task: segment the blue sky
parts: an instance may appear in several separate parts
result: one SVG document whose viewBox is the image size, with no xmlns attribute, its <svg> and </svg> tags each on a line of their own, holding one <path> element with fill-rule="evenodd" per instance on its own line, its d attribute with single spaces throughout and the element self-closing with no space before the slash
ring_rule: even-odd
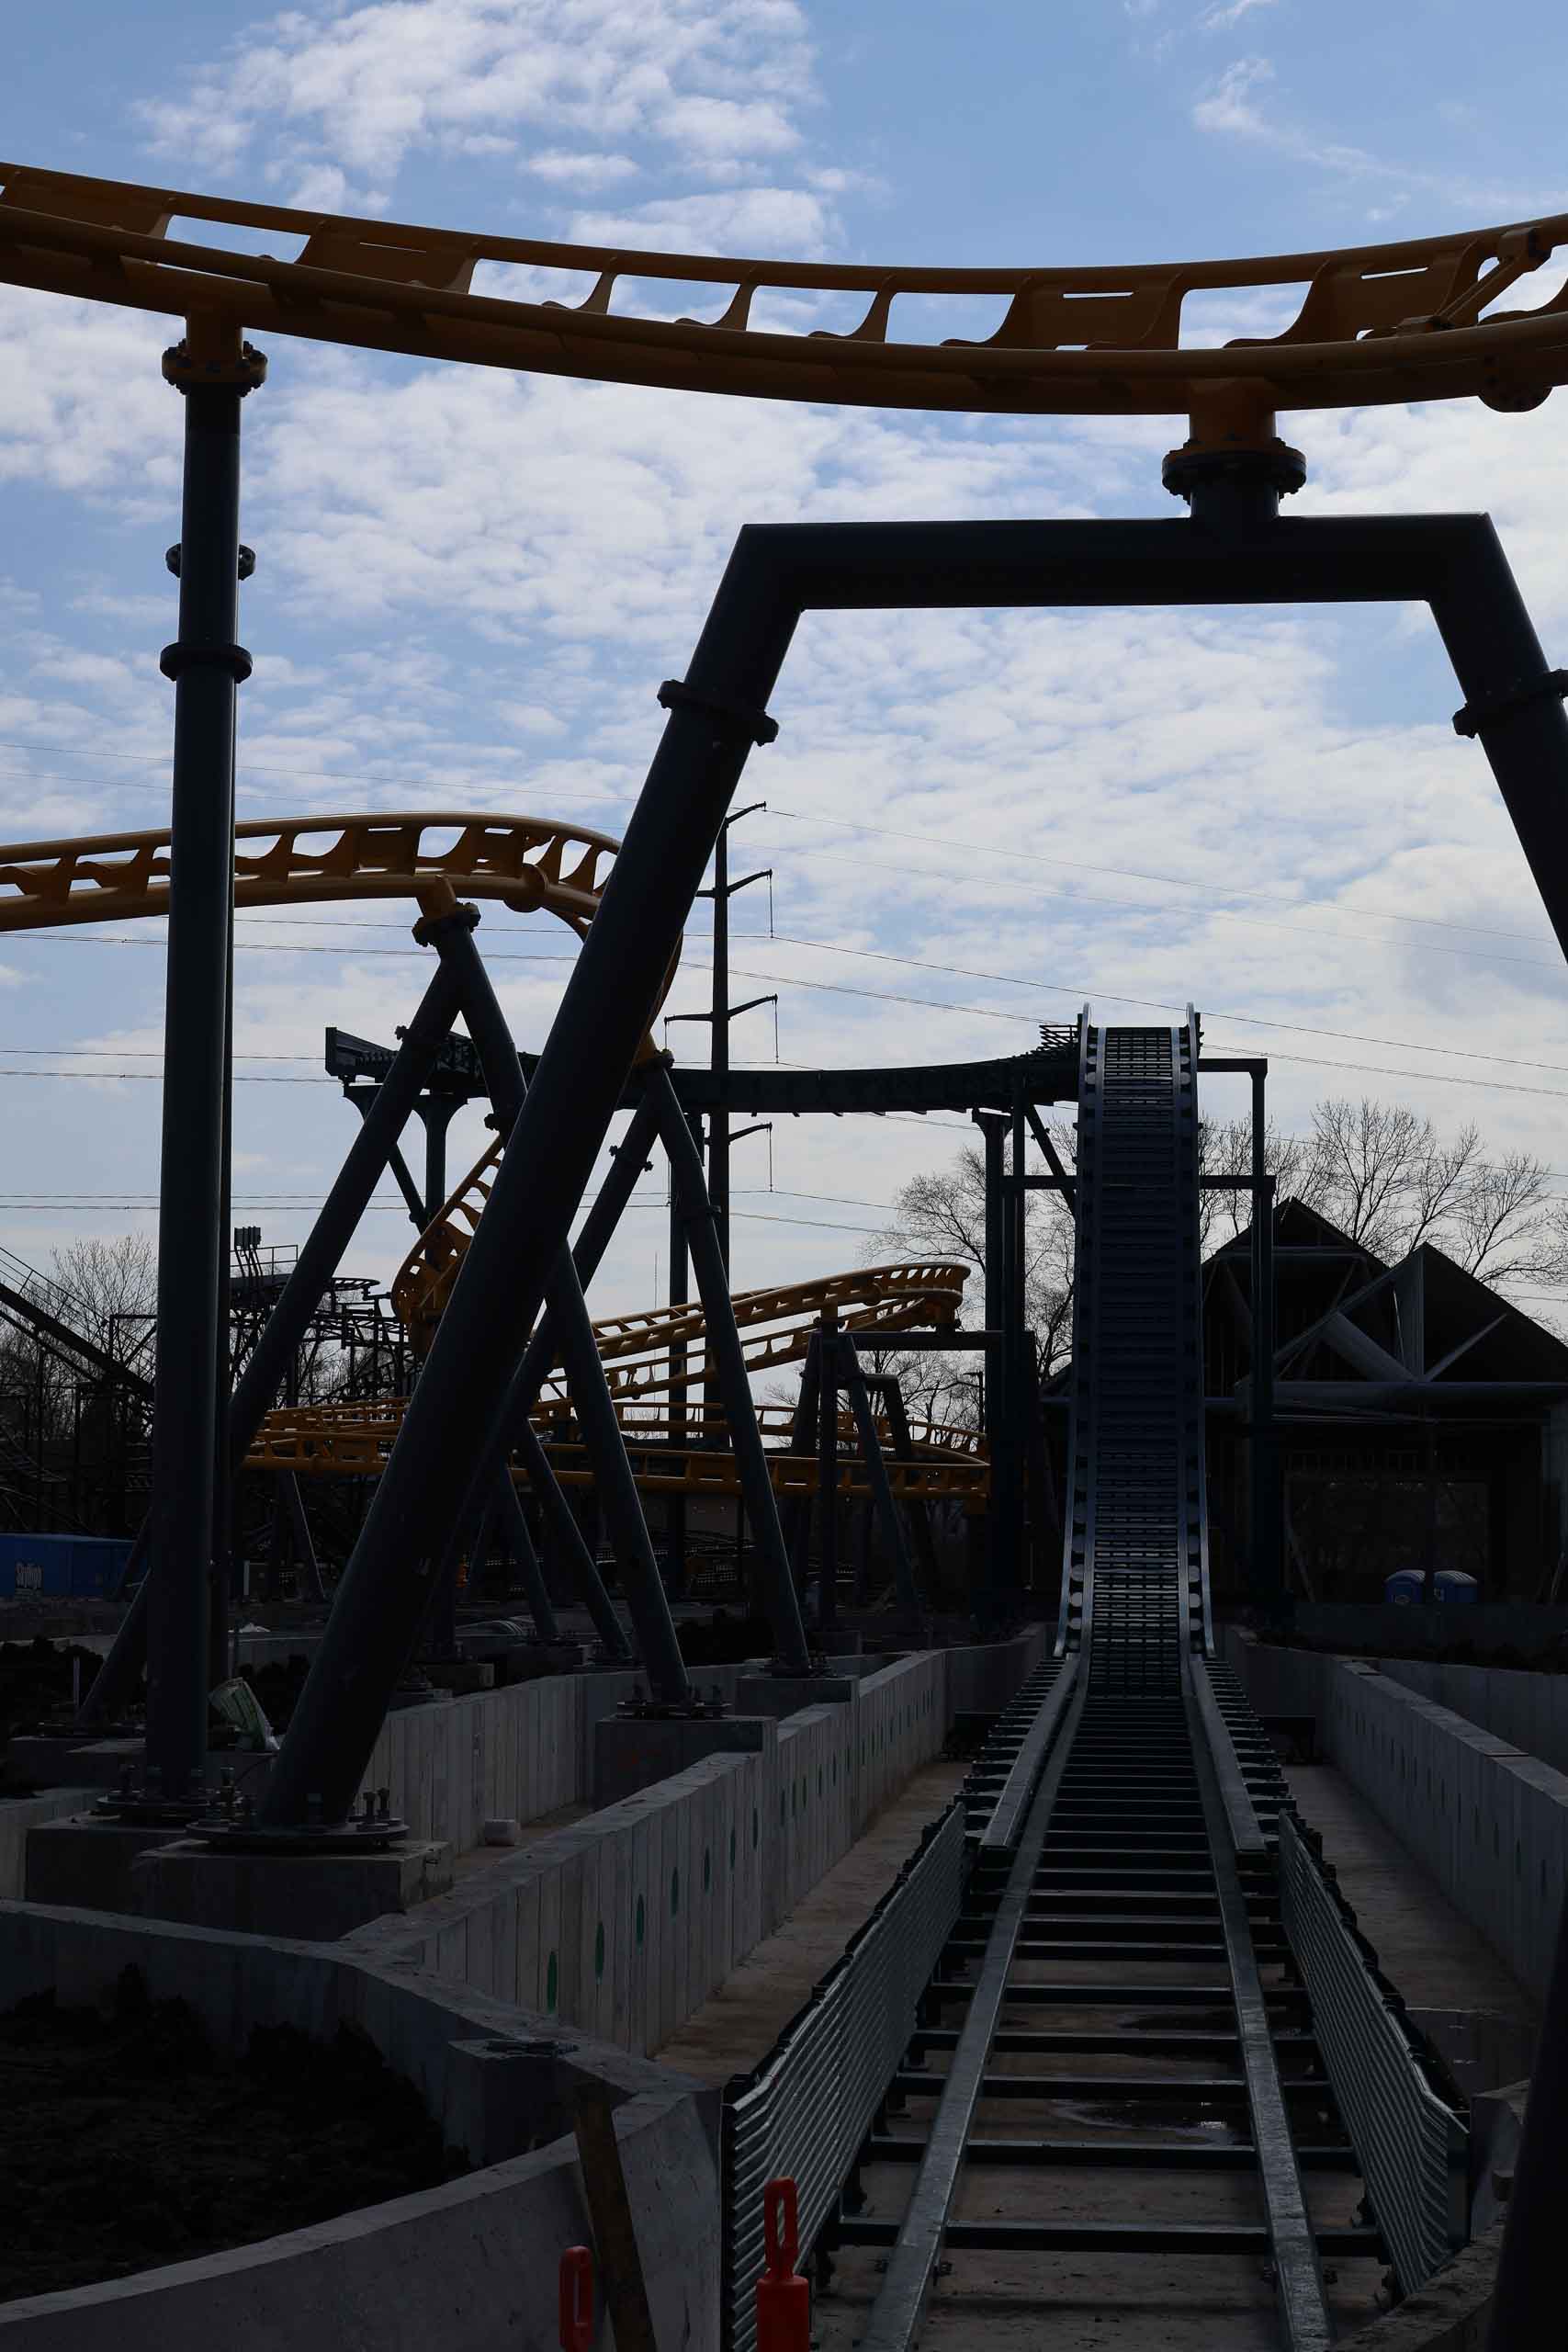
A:
<svg viewBox="0 0 1568 2352">
<path fill-rule="evenodd" d="M 1041 7 L 796 5 L 795 0 L 409 0 L 268 12 L 62 0 L 11 36 L 3 149 L 11 159 L 279 201 L 537 235 L 853 260 L 1008 264 L 1303 250 L 1568 210 L 1558 113 L 1568 19 L 1536 5 L 1498 41 L 1495 17 L 1451 1 L 1122 0 Z M 784 732 L 747 777 L 771 805 L 737 837 L 737 856 L 774 866 L 773 936 L 737 938 L 738 994 L 780 989 L 778 1050 L 787 1061 L 910 1060 L 1018 1049 L 1089 995 L 1105 1019 L 1156 1017 L 1195 998 L 1215 1040 L 1275 1055 L 1278 1108 L 1293 1129 L 1325 1091 L 1395 1095 L 1568 1170 L 1568 987 L 1480 752 L 1450 730 L 1457 695 L 1424 614 L 818 616 L 802 628 L 775 705 Z M 248 403 L 244 532 L 259 555 L 243 623 L 257 668 L 242 698 L 242 814 L 445 805 L 558 813 L 617 831 L 658 735 L 657 682 L 681 671 L 734 532 L 745 519 L 1159 514 L 1164 424 L 966 420 L 770 406 L 437 368 L 278 341 L 268 385 Z M 0 834 L 7 841 L 163 822 L 171 708 L 155 655 L 172 632 L 181 407 L 158 379 L 161 322 L 0 288 Z M 34 1261 L 75 1234 L 149 1223 L 156 1183 L 163 944 L 153 926 L 121 946 L 83 932 L 4 942 L 0 964 L 0 1096 L 8 1113 L 0 1238 Z M 297 1238 L 354 1130 L 318 1064 L 326 1023 L 386 1036 L 422 985 L 400 909 L 243 918 L 239 960 L 236 1203 L 274 1240 Z M 1568 472 L 1562 396 L 1521 419 L 1465 406 L 1293 419 L 1312 472 L 1299 512 L 1489 507 L 1555 661 L 1568 624 Z M 943 1129 L 856 1121 L 779 1130 L 736 1160 L 739 1283 L 858 1263 L 899 1182 L 962 1141 Z M 566 934 L 491 913 L 480 932 L 520 1039 L 538 1043 L 559 989 Z M 604 1309 L 645 1302 L 662 1283 L 661 1180 L 652 1176 L 594 1295 Z M 408 1237 L 390 1188 L 355 1242 L 355 1270 L 388 1273 Z M 705 944 L 694 934 L 671 1010 L 705 1001 Z M 773 1057 L 771 1017 L 736 1024 L 737 1057 Z M 764 893 L 736 902 L 737 932 L 768 931 Z"/>
</svg>

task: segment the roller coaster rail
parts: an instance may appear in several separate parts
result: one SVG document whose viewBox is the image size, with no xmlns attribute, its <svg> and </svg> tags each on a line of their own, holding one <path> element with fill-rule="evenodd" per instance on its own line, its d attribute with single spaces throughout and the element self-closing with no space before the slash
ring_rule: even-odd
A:
<svg viewBox="0 0 1568 2352">
<path fill-rule="evenodd" d="M 972 413 L 1188 415 L 1200 440 L 1276 411 L 1473 396 L 1504 412 L 1532 407 L 1568 375 L 1568 290 L 1523 311 L 1492 308 L 1568 242 L 1568 215 L 1422 239 L 1277 256 L 1122 266 L 951 268 L 812 264 L 648 252 L 468 233 L 274 206 L 0 163 L 0 277 L 16 284 L 245 330 L 509 368 L 717 393 Z M 1275 288 L 1295 291 L 1308 289 L 1281 334 L 1210 347 L 1180 342 L 1183 307 L 1191 296 Z M 866 311 L 848 333 L 773 333 L 750 322 L 760 295 L 863 294 Z M 928 342 L 895 339 L 892 311 L 966 298 L 1008 307 L 994 333 Z M 622 286 L 655 288 L 666 301 L 698 285 L 718 304 L 711 320 L 641 315 L 614 307 Z M 297 255 L 281 259 L 168 233 L 176 220 L 298 238 Z M 581 300 L 514 300 L 472 289 L 480 272 L 499 286 L 509 272 L 534 293 L 538 273 L 566 273 L 592 281 Z"/>
<path fill-rule="evenodd" d="M 498 899 L 513 911 L 554 913 L 581 935 L 592 918 L 619 844 L 607 834 L 545 819 L 435 810 L 367 814 L 326 814 L 243 821 L 235 825 L 234 905 L 243 908 L 416 896 L 439 885 L 470 898 Z M 0 933 L 168 914 L 171 835 L 166 830 L 0 845 Z"/>
</svg>

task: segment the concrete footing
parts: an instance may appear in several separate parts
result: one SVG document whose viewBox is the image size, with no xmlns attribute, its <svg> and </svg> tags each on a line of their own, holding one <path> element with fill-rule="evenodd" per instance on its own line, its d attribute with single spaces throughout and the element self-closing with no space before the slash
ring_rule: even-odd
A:
<svg viewBox="0 0 1568 2352">
<path fill-rule="evenodd" d="M 496 1668 L 492 1661 L 460 1658 L 421 1661 L 422 1669 L 433 1686 L 455 1695 L 491 1690 L 495 1686 Z"/>
<path fill-rule="evenodd" d="M 616 1715 L 604 1719 L 594 1728 L 592 1804 L 604 1808 L 654 1783 L 669 1780 L 713 1753 L 766 1752 L 776 1744 L 776 1724 L 772 1715 L 756 1713 L 714 1717 Z"/>
<path fill-rule="evenodd" d="M 130 1914 L 138 1910 L 131 1877 L 132 1865 L 149 1850 L 167 1844 L 181 1835 L 176 1829 L 102 1820 L 84 1813 L 34 1826 L 28 1832 L 25 1870 L 25 1900 L 58 1906 Z"/>
<path fill-rule="evenodd" d="M 143 1917 L 225 1930 L 331 1942 L 377 1917 L 406 1911 L 449 1890 L 454 1879 L 451 1844 L 418 1841 L 378 1852 L 296 1856 L 224 1851 L 196 1838 L 183 1838 L 149 1851 L 130 1866 L 134 1909 Z"/>
<path fill-rule="evenodd" d="M 90 1735 L 58 1736 L 28 1734 L 13 1736 L 6 1749 L 7 1770 L 15 1781 L 39 1790 L 59 1786 L 117 1787 L 125 1765 L 130 1764 L 139 1781 L 143 1768 L 144 1742 L 140 1738 L 93 1739 Z"/>
<path fill-rule="evenodd" d="M 822 1674 L 801 1676 L 761 1674 L 740 1678 L 737 1683 L 735 1703 L 739 1713 L 784 1718 L 805 1708 L 821 1704 L 848 1703 L 857 1695 L 858 1679 L 850 1675 Z"/>
</svg>

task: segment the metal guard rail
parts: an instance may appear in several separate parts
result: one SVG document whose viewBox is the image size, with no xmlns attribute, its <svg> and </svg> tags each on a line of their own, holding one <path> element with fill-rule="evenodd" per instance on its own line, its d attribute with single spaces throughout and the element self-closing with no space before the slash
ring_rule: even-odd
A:
<svg viewBox="0 0 1568 2352">
<path fill-rule="evenodd" d="M 917 2006 L 959 1914 L 965 1867 L 965 1811 L 960 1798 L 950 1806 L 759 2071 L 726 2088 L 723 2113 L 723 2342 L 726 2352 L 755 2352 L 755 2284 L 764 2266 L 763 2192 L 767 2181 L 783 2174 L 796 2180 L 800 2246 L 809 2248 L 829 2216 L 915 2028 Z"/>
<path fill-rule="evenodd" d="M 1421 2287 L 1468 2239 L 1468 2128 L 1432 2086 L 1397 1999 L 1380 1974 L 1346 1905 L 1297 1823 L 1282 1810 L 1279 1826 L 1279 1875 L 1284 1928 L 1311 2001 L 1314 2029 L 1337 2103 L 1344 2116 L 1400 2286 L 1407 2296 Z"/>
</svg>

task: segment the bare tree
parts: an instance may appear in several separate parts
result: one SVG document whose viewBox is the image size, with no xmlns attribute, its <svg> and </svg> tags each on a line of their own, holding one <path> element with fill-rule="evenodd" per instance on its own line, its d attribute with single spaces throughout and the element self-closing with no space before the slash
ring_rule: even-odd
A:
<svg viewBox="0 0 1568 2352">
<path fill-rule="evenodd" d="M 71 1304 L 67 1319 L 107 1352 L 127 1362 L 152 1329 L 150 1320 L 156 1306 L 157 1263 L 154 1241 L 147 1234 L 128 1234 L 111 1238 L 82 1238 L 52 1252 L 53 1278 Z"/>
<path fill-rule="evenodd" d="M 1556 1287 L 1568 1279 L 1568 1238 L 1547 1187 L 1550 1170 L 1532 1156 L 1516 1151 L 1495 1162 L 1476 1162 L 1461 1193 L 1453 1214 L 1454 1253 L 1470 1272 L 1494 1285 L 1529 1279 Z"/>
<path fill-rule="evenodd" d="M 1265 1123 L 1264 1168 L 1274 1178 L 1276 1199 L 1301 1198 L 1314 1206 L 1324 1187 L 1314 1144 L 1281 1133 L 1272 1119 Z M 1249 1118 L 1200 1123 L 1201 1160 L 1204 1176 L 1249 1179 L 1252 1171 L 1252 1129 Z M 1217 1224 L 1234 1238 L 1249 1228 L 1252 1214 L 1251 1194 L 1247 1190 L 1229 1189 L 1201 1193 L 1200 1239 L 1205 1246 Z"/>
<path fill-rule="evenodd" d="M 1341 1098 L 1321 1102 L 1312 1113 L 1316 1166 L 1314 1172 L 1326 1216 L 1353 1239 L 1381 1256 L 1397 1255 L 1411 1223 L 1410 1204 L 1438 1146 L 1430 1121 L 1404 1105 L 1386 1105 L 1363 1097 L 1358 1105 Z"/>
<path fill-rule="evenodd" d="M 921 1255 L 958 1257 L 976 1271 L 964 1323 L 974 1329 L 983 1315 L 986 1216 L 985 1159 L 980 1149 L 967 1146 L 946 1170 L 921 1172 L 896 1194 L 896 1222 L 877 1238 L 882 1248 Z M 1024 1308 L 1026 1324 L 1032 1334 L 1037 1374 L 1045 1377 L 1070 1355 L 1075 1241 L 1073 1215 L 1058 1191 L 1031 1191 L 1025 1194 Z M 924 1359 L 921 1372 L 933 1418 L 971 1418 L 976 1411 L 980 1375 L 978 1361 L 970 1355 Z M 1062 1166 L 1070 1172 L 1076 1163 L 1077 1128 L 1070 1121 L 1053 1121 L 1046 1128 Z M 1043 1172 L 1043 1162 L 1033 1160 L 1034 1172 Z"/>
</svg>

